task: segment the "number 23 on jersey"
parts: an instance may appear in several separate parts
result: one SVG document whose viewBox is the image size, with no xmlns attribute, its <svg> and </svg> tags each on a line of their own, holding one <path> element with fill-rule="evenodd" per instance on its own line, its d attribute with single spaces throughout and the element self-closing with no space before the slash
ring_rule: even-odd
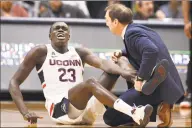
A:
<svg viewBox="0 0 192 128">
<path fill-rule="evenodd" d="M 71 68 L 67 69 L 63 68 L 59 68 L 58 71 L 59 72 L 61 72 L 61 76 L 60 74 L 59 79 L 61 82 L 69 82 L 67 81 L 72 82 L 76 82 L 76 74 L 75 69 Z"/>
</svg>

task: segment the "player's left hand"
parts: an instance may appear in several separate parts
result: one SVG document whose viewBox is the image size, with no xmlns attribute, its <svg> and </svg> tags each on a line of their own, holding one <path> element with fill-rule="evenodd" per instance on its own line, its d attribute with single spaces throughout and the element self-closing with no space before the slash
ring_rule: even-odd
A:
<svg viewBox="0 0 192 128">
<path fill-rule="evenodd" d="M 37 123 L 37 119 L 41 119 L 44 118 L 37 115 L 35 114 L 37 113 L 31 112 L 26 113 L 28 114 L 23 115 L 24 120 L 28 121 L 30 124 L 36 124 Z"/>
<path fill-rule="evenodd" d="M 134 86 L 136 91 L 137 91 L 141 92 L 143 82 L 141 81 L 137 81 L 135 80 Z"/>
</svg>

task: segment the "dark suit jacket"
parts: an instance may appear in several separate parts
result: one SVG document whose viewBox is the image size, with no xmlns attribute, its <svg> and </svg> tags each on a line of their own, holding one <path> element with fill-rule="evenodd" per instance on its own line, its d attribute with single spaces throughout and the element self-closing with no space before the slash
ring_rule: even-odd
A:
<svg viewBox="0 0 192 128">
<path fill-rule="evenodd" d="M 152 70 L 156 64 L 157 63 L 161 60 L 166 58 L 169 62 L 169 71 L 168 76 L 165 81 L 161 84 L 160 84 L 158 89 L 160 90 L 160 98 L 164 101 L 168 103 L 173 104 L 180 98 L 184 95 L 184 91 L 182 83 L 180 77 L 174 64 L 171 58 L 167 48 L 166 46 L 160 37 L 156 32 L 149 28 L 145 26 L 133 23 L 129 24 L 126 30 L 124 38 L 125 49 L 122 50 L 124 56 L 126 56 L 129 60 L 132 65 L 138 70 L 138 76 L 146 80 L 148 80 L 150 77 Z"/>
</svg>

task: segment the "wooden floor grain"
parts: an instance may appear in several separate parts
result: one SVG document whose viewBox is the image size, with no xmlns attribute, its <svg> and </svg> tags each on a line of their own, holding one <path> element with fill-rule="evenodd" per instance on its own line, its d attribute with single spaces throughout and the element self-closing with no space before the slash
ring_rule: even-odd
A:
<svg viewBox="0 0 192 128">
<path fill-rule="evenodd" d="M 43 116 L 43 119 L 39 120 L 38 121 L 37 125 L 30 125 L 25 121 L 23 119 L 21 115 L 18 111 L 15 106 L 12 102 L 1 102 L 1 127 L 80 127 L 78 128 L 87 127 L 109 127 L 103 121 L 102 117 L 102 113 L 98 114 L 97 119 L 93 125 L 59 125 L 52 122 L 48 115 L 48 114 L 44 107 L 44 103 L 42 102 L 40 102 L 26 103 L 29 108 L 33 111 L 35 111 L 38 115 Z M 173 123 L 171 127 L 191 127 L 191 109 L 179 109 L 179 107 L 175 107 L 172 113 Z M 157 122 L 151 122 L 146 126 L 149 127 L 156 127 L 160 122 L 160 120 L 158 118 Z"/>
</svg>

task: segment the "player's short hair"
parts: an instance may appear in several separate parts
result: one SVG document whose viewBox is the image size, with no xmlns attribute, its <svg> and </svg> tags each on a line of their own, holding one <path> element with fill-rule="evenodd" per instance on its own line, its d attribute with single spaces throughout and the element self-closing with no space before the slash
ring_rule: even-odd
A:
<svg viewBox="0 0 192 128">
<path fill-rule="evenodd" d="M 49 31 L 49 35 L 51 33 L 52 29 L 52 27 L 54 23 L 53 23 L 50 28 Z"/>
<path fill-rule="evenodd" d="M 125 5 L 119 4 L 113 4 L 105 8 L 105 11 L 109 11 L 109 15 L 112 21 L 114 21 L 116 18 L 120 23 L 125 24 L 129 24 L 133 22 L 133 14 L 130 8 L 126 7 Z"/>
<path fill-rule="evenodd" d="M 49 35 L 52 31 L 53 25 L 58 22 L 54 22 L 51 26 L 49 30 Z M 67 26 L 68 26 L 68 25 L 67 24 Z M 70 31 L 70 30 L 69 29 L 69 31 Z"/>
</svg>

